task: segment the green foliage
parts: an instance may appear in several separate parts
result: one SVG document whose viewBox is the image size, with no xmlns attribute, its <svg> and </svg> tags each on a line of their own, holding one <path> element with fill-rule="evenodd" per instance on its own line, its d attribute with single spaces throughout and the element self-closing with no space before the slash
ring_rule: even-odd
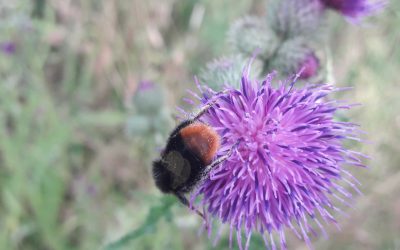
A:
<svg viewBox="0 0 400 250">
<path fill-rule="evenodd" d="M 156 229 L 156 227 L 159 222 L 159 220 L 165 217 L 171 217 L 170 211 L 171 207 L 175 202 L 175 198 L 169 196 L 165 196 L 161 198 L 160 205 L 153 206 L 150 210 L 145 220 L 142 225 L 138 228 L 126 234 L 120 238 L 110 243 L 105 246 L 104 250 L 116 250 L 120 249 L 125 246 L 132 241 L 146 234 L 153 233 Z"/>
<path fill-rule="evenodd" d="M 59 218 L 64 196 L 67 188 L 64 180 L 67 176 L 66 167 L 66 149 L 69 141 L 70 131 L 66 124 L 59 116 L 43 82 L 43 74 L 37 70 L 44 66 L 45 57 L 39 55 L 35 58 L 30 58 L 33 48 L 26 44 L 24 51 L 20 50 L 15 58 L 10 58 L 8 62 L 1 62 L 14 66 L 14 70 L 10 72 L 0 70 L 3 77 L 3 86 L 0 90 L 0 104 L 1 108 L 0 117 L 1 125 L 0 130 L 1 174 L 2 178 L 0 182 L 1 198 L 0 202 L 4 205 L 1 209 L 3 214 L 1 224 L 4 230 L 1 245 L 13 248 L 19 245 L 25 246 L 25 249 L 34 249 L 36 244 L 28 244 L 37 234 L 44 240 L 35 247 L 42 248 L 48 248 L 67 249 L 67 238 L 59 224 Z M 36 51 L 45 51 L 43 47 L 36 47 Z M 27 59 L 35 60 L 34 66 Z"/>
</svg>

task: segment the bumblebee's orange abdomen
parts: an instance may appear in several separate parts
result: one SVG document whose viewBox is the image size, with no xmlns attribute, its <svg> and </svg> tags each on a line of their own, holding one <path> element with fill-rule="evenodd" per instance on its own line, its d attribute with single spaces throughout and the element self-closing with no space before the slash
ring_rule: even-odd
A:
<svg viewBox="0 0 400 250">
<path fill-rule="evenodd" d="M 205 164 L 210 164 L 215 156 L 220 146 L 220 138 L 218 134 L 210 127 L 205 124 L 201 123 L 194 123 L 187 126 L 180 130 L 180 134 L 186 146 L 191 150 L 203 160 Z"/>
</svg>

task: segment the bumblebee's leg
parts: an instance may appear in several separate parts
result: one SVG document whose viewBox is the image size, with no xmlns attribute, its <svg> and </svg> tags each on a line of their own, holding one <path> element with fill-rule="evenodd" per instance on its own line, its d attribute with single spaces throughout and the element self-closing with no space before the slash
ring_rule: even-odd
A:
<svg viewBox="0 0 400 250">
<path fill-rule="evenodd" d="M 198 113 L 194 115 L 195 116 L 189 119 L 192 123 L 193 122 L 197 120 L 213 106 L 215 102 L 211 102 L 209 103 L 208 103 L 199 110 Z"/>
<path fill-rule="evenodd" d="M 225 154 L 227 155 L 224 155 L 216 159 L 215 161 L 208 165 L 203 173 L 204 178 L 205 177 L 208 176 L 209 173 L 213 168 L 229 158 L 230 156 L 230 154 Z"/>
<path fill-rule="evenodd" d="M 218 158 L 206 167 L 205 171 L 203 173 L 203 178 L 208 176 L 209 173 L 213 168 L 229 158 L 232 154 L 233 151 L 237 146 L 240 142 L 240 140 L 234 144 L 226 154 Z"/>
<path fill-rule="evenodd" d="M 198 119 L 205 113 L 214 105 L 217 100 L 218 99 L 213 99 L 200 109 L 194 116 L 195 117 L 188 119 L 192 122 L 196 121 Z M 229 90 L 225 90 L 227 91 L 223 91 L 216 94 L 216 96 L 219 96 L 225 94 L 229 92 Z"/>
<path fill-rule="evenodd" d="M 193 210 L 200 216 L 205 220 L 206 220 L 203 214 L 204 213 L 202 213 L 196 208 L 194 208 L 190 207 L 189 201 L 187 199 L 184 195 L 185 194 L 183 194 L 179 192 L 175 192 L 174 195 L 179 198 L 180 202 L 189 208 L 189 209 Z"/>
</svg>

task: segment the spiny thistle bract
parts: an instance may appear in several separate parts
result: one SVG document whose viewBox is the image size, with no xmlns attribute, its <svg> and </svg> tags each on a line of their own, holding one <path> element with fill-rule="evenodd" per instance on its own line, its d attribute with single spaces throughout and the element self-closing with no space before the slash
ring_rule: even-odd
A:
<svg viewBox="0 0 400 250">
<path fill-rule="evenodd" d="M 366 16 L 372 15 L 379 11 L 383 9 L 387 3 L 387 1 L 383 0 L 326 0 L 320 0 L 325 6 L 339 12 L 350 20 L 353 21 L 357 21 Z"/>
<path fill-rule="evenodd" d="M 271 86 L 275 74 L 270 74 L 261 82 L 250 79 L 248 67 L 242 74 L 240 89 L 226 87 L 225 91 L 208 112 L 202 116 L 201 121 L 207 124 L 217 131 L 222 139 L 218 156 L 226 155 L 228 149 L 235 148 L 229 158 L 211 171 L 210 176 L 191 194 L 191 204 L 195 205 L 196 197 L 200 197 L 200 206 L 204 207 L 206 217 L 217 220 L 230 226 L 230 243 L 232 243 L 232 235 L 235 230 L 239 247 L 243 250 L 242 235 L 243 228 L 246 238 L 245 249 L 249 248 L 251 234 L 257 230 L 263 237 L 266 245 L 276 249 L 274 238 L 278 237 L 282 249 L 286 249 L 285 229 L 289 228 L 310 246 L 310 232 L 315 233 L 313 227 L 317 227 L 325 234 L 321 219 L 328 223 L 337 223 L 330 211 L 341 211 L 334 205 L 332 198 L 347 204 L 353 194 L 339 183 L 344 181 L 358 192 L 357 181 L 344 167 L 347 165 L 364 166 L 359 158 L 364 155 L 347 149 L 343 145 L 344 139 L 356 139 L 357 125 L 350 123 L 337 121 L 333 118 L 337 110 L 350 108 L 350 106 L 333 100 L 329 100 L 327 95 L 340 90 L 329 84 L 306 85 L 300 88 L 294 85 L 283 82 L 277 87 Z M 201 97 L 193 94 L 203 105 L 209 102 L 217 93 L 205 86 L 199 85 L 202 92 Z"/>
<path fill-rule="evenodd" d="M 216 91 L 220 91 L 226 84 L 230 85 L 234 87 L 239 87 L 240 77 L 241 77 L 240 70 L 245 66 L 244 60 L 241 56 L 237 55 L 232 55 L 234 56 L 224 57 L 219 59 L 215 59 L 215 60 L 207 64 L 205 68 L 200 72 L 199 78 L 201 82 L 207 82 L 208 86 L 209 87 Z"/>
<path fill-rule="evenodd" d="M 206 82 L 208 87 L 209 87 L 215 91 L 220 91 L 225 85 L 229 85 L 236 88 L 240 88 L 241 71 L 245 66 L 245 60 L 242 56 L 235 54 L 237 55 L 233 55 L 216 59 L 206 65 L 206 67 L 202 69 L 200 73 L 199 78 L 201 82 Z M 261 67 L 256 63 L 256 67 L 252 67 L 252 73 L 259 75 L 261 71 Z"/>
</svg>

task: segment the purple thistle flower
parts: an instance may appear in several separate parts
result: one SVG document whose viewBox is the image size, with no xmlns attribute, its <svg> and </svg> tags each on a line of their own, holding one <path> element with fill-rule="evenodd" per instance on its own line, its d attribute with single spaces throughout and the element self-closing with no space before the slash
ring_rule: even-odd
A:
<svg viewBox="0 0 400 250">
<path fill-rule="evenodd" d="M 16 51 L 16 44 L 14 42 L 10 41 L 6 42 L 4 42 L 0 44 L 0 47 L 3 53 L 9 55 L 13 55 Z"/>
<path fill-rule="evenodd" d="M 327 7 L 333 9 L 337 11 L 348 18 L 349 20 L 353 21 L 357 21 L 361 18 L 367 16 L 375 14 L 377 11 L 382 10 L 387 3 L 388 2 L 384 0 L 380 0 L 373 2 L 366 0 L 321 0 L 323 4 Z"/>
<path fill-rule="evenodd" d="M 300 64 L 300 69 L 299 67 L 298 71 L 301 71 L 300 77 L 298 78 L 303 79 L 307 79 L 316 75 L 318 72 L 320 66 L 319 61 L 315 54 L 310 52 Z"/>
<path fill-rule="evenodd" d="M 155 86 L 153 82 L 145 80 L 141 81 L 140 81 L 138 88 L 138 91 L 145 91 L 153 89 Z"/>
<path fill-rule="evenodd" d="M 249 67 L 243 72 L 240 89 L 235 89 L 229 86 L 224 87 L 229 91 L 219 93 L 214 106 L 200 119 L 215 129 L 221 137 L 221 146 L 217 157 L 224 155 L 239 141 L 230 158 L 211 171 L 210 175 L 191 196 L 191 205 L 200 196 L 205 215 L 211 219 L 217 219 L 230 226 L 230 245 L 232 241 L 232 235 L 235 230 L 239 247 L 243 249 L 242 238 L 242 228 L 246 239 L 245 249 L 249 248 L 252 232 L 257 231 L 263 236 L 266 246 L 276 249 L 274 238 L 279 238 L 281 249 L 286 249 L 285 229 L 290 229 L 310 246 L 310 232 L 317 235 L 314 225 L 325 234 L 323 222 L 337 224 L 331 211 L 342 211 L 334 205 L 334 199 L 347 204 L 352 197 L 352 193 L 338 183 L 343 181 L 358 191 L 358 182 L 351 173 L 344 169 L 344 165 L 364 166 L 359 158 L 365 155 L 344 148 L 343 139 L 356 139 L 357 126 L 351 123 L 336 121 L 333 116 L 339 109 L 349 109 L 351 105 L 342 104 L 337 101 L 328 100 L 327 95 L 340 89 L 328 84 L 308 85 L 301 87 L 294 86 L 298 74 L 292 84 L 281 82 L 277 89 L 271 85 L 275 74 L 270 74 L 261 82 L 249 79 Z M 203 105 L 216 97 L 217 93 L 205 86 L 199 86 L 203 97 L 193 94 Z"/>
</svg>

